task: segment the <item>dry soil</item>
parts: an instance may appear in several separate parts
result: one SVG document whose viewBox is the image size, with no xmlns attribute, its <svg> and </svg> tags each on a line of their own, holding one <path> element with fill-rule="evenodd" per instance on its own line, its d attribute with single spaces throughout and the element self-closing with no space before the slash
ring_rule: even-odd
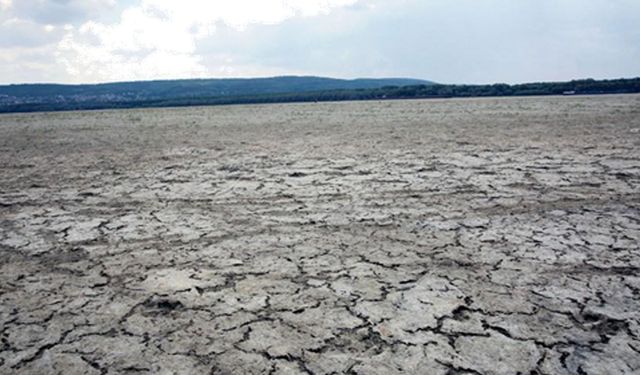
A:
<svg viewBox="0 0 640 375">
<path fill-rule="evenodd" d="M 0 115 L 0 374 L 394 374 L 639 374 L 640 362 L 640 96 L 618 96 L 402 101 L 248 106 Z"/>
</svg>

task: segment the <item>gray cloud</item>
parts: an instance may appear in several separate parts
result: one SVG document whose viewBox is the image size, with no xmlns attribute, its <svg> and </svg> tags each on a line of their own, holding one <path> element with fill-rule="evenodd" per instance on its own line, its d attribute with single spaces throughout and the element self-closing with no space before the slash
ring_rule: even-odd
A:
<svg viewBox="0 0 640 375">
<path fill-rule="evenodd" d="M 23 47 L 28 48 L 55 43 L 60 40 L 62 33 L 62 28 L 48 27 L 31 21 L 19 20 L 11 20 L 0 23 L 0 48 L 17 47 Z"/>
<path fill-rule="evenodd" d="M 344 77 L 380 76 L 401 76 L 423 78 L 449 83 L 476 83 L 563 80 L 588 77 L 605 78 L 640 76 L 640 1 L 633 0 L 363 0 L 353 5 L 333 9 L 329 14 L 290 18 L 273 25 L 249 25 L 241 30 L 219 23 L 208 37 L 195 39 L 195 50 L 183 52 L 174 60 L 193 66 L 172 71 L 171 65 L 159 67 L 158 63 L 169 56 L 157 55 L 153 49 L 130 50 L 110 49 L 115 58 L 110 59 L 97 49 L 84 54 L 81 48 L 94 48 L 94 43 L 84 43 L 81 38 L 95 37 L 90 34 L 64 34 L 61 27 L 45 32 L 44 25 L 73 23 L 78 27 L 89 20 L 111 25 L 118 21 L 120 11 L 141 0 L 126 0 L 113 4 L 108 0 L 14 0 L 12 8 L 0 15 L 0 64 L 17 64 L 10 67 L 0 65 L 0 82 L 36 81 L 37 77 L 50 76 L 63 81 L 92 80 L 90 70 L 79 69 L 90 75 L 77 76 L 71 67 L 96 56 L 116 64 L 95 80 L 118 80 L 117 64 L 123 61 L 142 73 L 155 71 L 171 76 L 196 72 L 209 76 L 249 76 L 279 74 L 308 74 Z M 64 49 L 50 47 L 69 35 L 74 36 L 73 55 L 69 55 L 69 42 Z M 157 70 L 135 65 L 147 62 Z M 28 62 L 22 71 L 20 61 Z M 157 56 L 153 60 L 144 56 Z"/>
<path fill-rule="evenodd" d="M 112 12 L 118 10 L 117 3 L 113 0 L 14 0 L 8 11 L 8 16 L 32 21 L 43 24 L 51 24 L 55 25 L 68 24 L 76 24 L 84 22 L 90 19 L 100 19 L 106 16 L 113 16 Z"/>
<path fill-rule="evenodd" d="M 242 33 L 223 30 L 201 45 L 199 51 L 202 55 L 225 53 L 244 63 L 255 62 L 313 73 L 343 76 L 412 76 L 446 82 L 516 82 L 542 80 L 560 80 L 584 77 L 598 78 L 640 75 L 640 11 L 640 2 L 631 1 L 579 0 L 523 0 L 516 2 L 509 0 L 429 0 L 396 1 L 376 1 L 375 8 L 365 11 L 339 10 L 329 16 L 310 19 L 294 19 L 277 26 L 255 26 Z"/>
</svg>

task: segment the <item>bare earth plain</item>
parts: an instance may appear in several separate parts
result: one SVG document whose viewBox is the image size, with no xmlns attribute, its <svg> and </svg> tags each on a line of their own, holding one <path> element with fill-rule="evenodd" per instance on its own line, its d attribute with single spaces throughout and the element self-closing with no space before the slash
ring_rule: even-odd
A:
<svg viewBox="0 0 640 375">
<path fill-rule="evenodd" d="M 469 374 L 584 374 L 640 374 L 640 96 L 623 96 L 484 99 L 268 105 L 4 115 L 0 116 L 0 374 Z"/>
</svg>

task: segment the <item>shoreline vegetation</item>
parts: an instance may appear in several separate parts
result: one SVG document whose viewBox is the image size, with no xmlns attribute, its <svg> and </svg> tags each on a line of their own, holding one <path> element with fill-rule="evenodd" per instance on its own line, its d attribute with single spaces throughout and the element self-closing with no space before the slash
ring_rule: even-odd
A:
<svg viewBox="0 0 640 375">
<path fill-rule="evenodd" d="M 0 86 L 0 113 L 87 110 L 173 107 L 219 105 L 346 101 L 412 99 L 530 96 L 619 94 L 640 93 L 640 78 L 604 80 L 587 79 L 564 82 L 548 82 L 519 84 L 463 85 L 438 84 L 426 81 L 403 79 L 339 80 L 317 77 L 275 77 L 262 79 L 196 80 L 139 82 L 90 85 L 19 85 Z M 229 82 L 237 84 L 220 91 L 220 85 Z M 248 87 L 254 81 L 262 86 Z M 203 82 L 208 82 L 209 86 L 203 88 Z M 317 87 L 330 87 L 316 91 Z M 399 84 L 383 85 L 390 82 Z M 352 88 L 332 88 L 344 86 Z"/>
</svg>

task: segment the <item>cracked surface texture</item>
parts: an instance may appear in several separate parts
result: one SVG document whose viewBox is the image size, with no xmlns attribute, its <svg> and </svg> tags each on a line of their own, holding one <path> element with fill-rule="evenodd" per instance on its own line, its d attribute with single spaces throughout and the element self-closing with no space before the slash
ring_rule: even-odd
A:
<svg viewBox="0 0 640 375">
<path fill-rule="evenodd" d="M 0 115 L 0 374 L 396 374 L 639 374 L 640 365 L 640 96 L 522 98 L 306 104 Z"/>
</svg>

